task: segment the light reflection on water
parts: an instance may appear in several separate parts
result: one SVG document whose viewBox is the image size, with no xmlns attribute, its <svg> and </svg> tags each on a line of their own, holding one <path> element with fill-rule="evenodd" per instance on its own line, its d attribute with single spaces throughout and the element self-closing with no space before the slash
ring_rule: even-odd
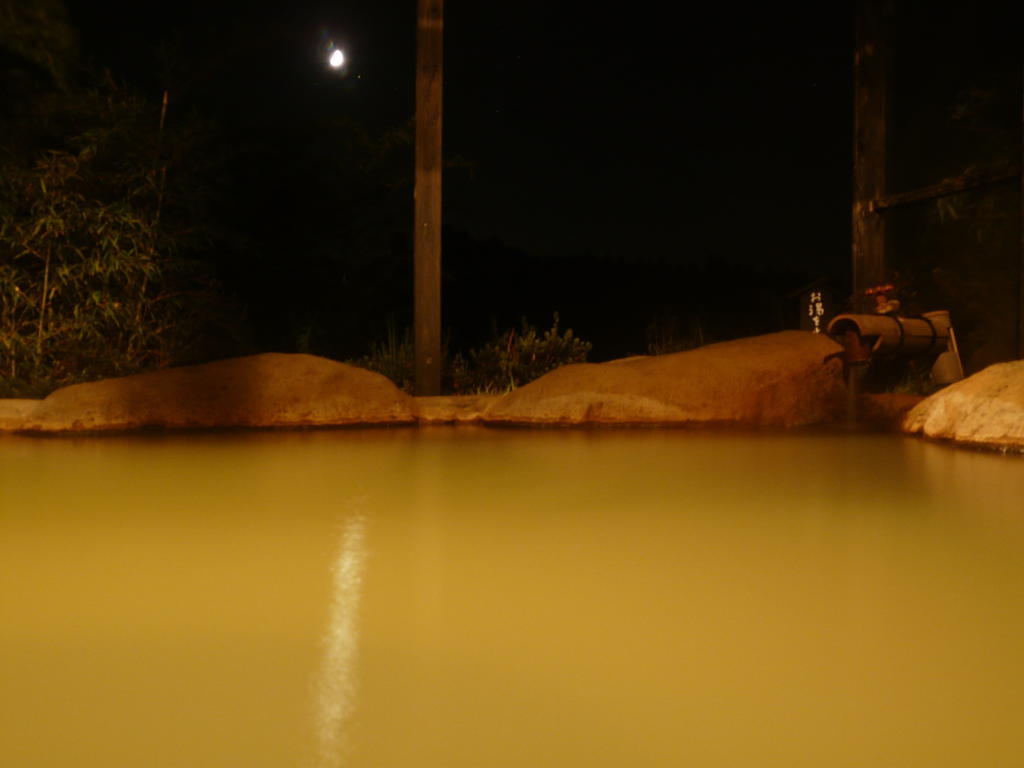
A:
<svg viewBox="0 0 1024 768">
<path fill-rule="evenodd" d="M 319 682 L 318 702 L 319 728 L 319 763 L 322 768 L 330 768 L 340 765 L 349 755 L 349 743 L 346 730 L 356 702 L 357 689 L 355 668 L 358 657 L 358 618 L 365 558 L 365 517 L 354 514 L 345 521 L 341 533 L 341 544 L 332 568 L 332 591 L 324 656 Z"/>
<path fill-rule="evenodd" d="M 1024 557 L 1024 461 L 880 435 L 702 433 L 677 431 L 537 432 L 444 429 L 200 435 L 66 440 L 0 438 L 0 764 L 16 766 L 567 766 L 1012 766 L 1019 758 L 1018 726 L 1024 713 Z"/>
</svg>

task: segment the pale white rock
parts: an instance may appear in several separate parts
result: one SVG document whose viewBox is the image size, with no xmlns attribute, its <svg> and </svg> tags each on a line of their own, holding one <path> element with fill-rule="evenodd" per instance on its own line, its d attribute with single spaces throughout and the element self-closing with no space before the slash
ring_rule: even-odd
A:
<svg viewBox="0 0 1024 768">
<path fill-rule="evenodd" d="M 932 395 L 913 408 L 903 419 L 902 429 L 906 432 L 931 438 L 952 440 L 962 444 L 1008 450 L 1024 450 L 1024 360 L 995 364 Z"/>
</svg>

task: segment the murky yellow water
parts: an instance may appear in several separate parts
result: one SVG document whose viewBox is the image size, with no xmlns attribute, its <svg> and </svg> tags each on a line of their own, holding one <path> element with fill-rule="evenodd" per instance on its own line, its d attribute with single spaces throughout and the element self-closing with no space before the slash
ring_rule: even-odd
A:
<svg viewBox="0 0 1024 768">
<path fill-rule="evenodd" d="M 444 429 L 202 435 L 69 440 L 0 438 L 0 765 L 16 767 L 488 766 L 861 767 L 1021 766 L 1024 752 L 1024 461 L 874 435 L 743 435 L 653 431 L 539 432 Z"/>
</svg>

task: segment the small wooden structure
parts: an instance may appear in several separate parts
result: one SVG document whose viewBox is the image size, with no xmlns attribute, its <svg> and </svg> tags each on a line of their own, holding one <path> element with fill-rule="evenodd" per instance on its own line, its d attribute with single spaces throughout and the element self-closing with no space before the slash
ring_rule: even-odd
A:
<svg viewBox="0 0 1024 768">
<path fill-rule="evenodd" d="M 819 278 L 805 285 L 787 295 L 787 300 L 796 300 L 798 304 L 799 329 L 815 333 L 825 333 L 829 323 L 836 314 L 837 308 L 834 291 L 831 282 L 828 278 Z"/>
<path fill-rule="evenodd" d="M 899 281 L 897 271 L 913 273 L 916 288 L 931 305 L 915 309 L 950 309 L 957 329 L 966 328 L 965 361 L 968 373 L 1000 360 L 1024 357 L 1024 190 L 1021 173 L 1024 126 L 1021 122 L 1023 88 L 1020 28 L 1004 29 L 1011 22 L 1000 9 L 1012 6 L 984 1 L 949 11 L 898 0 L 859 0 L 857 14 L 854 72 L 854 160 L 852 217 L 852 264 L 855 296 L 862 297 L 871 285 Z M 995 119 L 982 113 L 995 98 L 1002 105 Z M 972 133 L 968 121 L 990 118 L 990 125 Z M 956 62 L 931 73 L 928 68 L 941 58 Z M 938 109 L 936 96 L 951 96 L 949 109 Z M 952 157 L 964 161 L 956 172 L 948 173 Z M 913 170 L 891 177 L 900 164 Z M 950 83 L 949 71 L 963 82 Z M 962 215 L 970 207 L 973 222 Z M 1010 109 L 1016 102 L 1015 127 Z M 934 179 L 934 169 L 946 174 Z M 866 305 L 854 311 L 870 311 Z"/>
</svg>

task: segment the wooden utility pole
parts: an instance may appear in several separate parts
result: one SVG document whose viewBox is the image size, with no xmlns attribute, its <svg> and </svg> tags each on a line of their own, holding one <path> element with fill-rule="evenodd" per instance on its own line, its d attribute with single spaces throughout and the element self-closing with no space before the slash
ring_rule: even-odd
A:
<svg viewBox="0 0 1024 768">
<path fill-rule="evenodd" d="M 883 281 L 885 274 L 885 234 L 884 221 L 879 204 L 886 192 L 887 95 L 887 48 L 885 38 L 886 16 L 891 13 L 889 1 L 863 0 L 858 6 L 854 71 L 854 117 L 852 243 L 853 282 L 855 296 L 860 297 L 865 289 Z"/>
<path fill-rule="evenodd" d="M 419 396 L 440 394 L 441 339 L 441 170 L 443 47 L 443 0 L 418 0 L 417 43 L 414 232 L 414 339 L 416 364 L 415 393 Z"/>
</svg>

